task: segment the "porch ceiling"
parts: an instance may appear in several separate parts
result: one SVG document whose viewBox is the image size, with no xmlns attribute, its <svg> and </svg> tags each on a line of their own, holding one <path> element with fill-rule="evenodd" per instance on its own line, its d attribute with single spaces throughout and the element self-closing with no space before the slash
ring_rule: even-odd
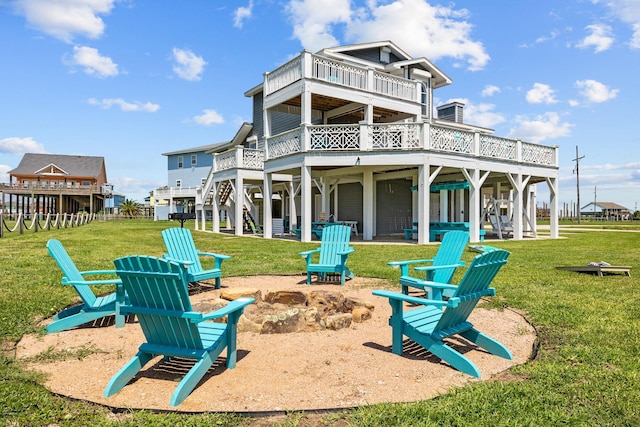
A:
<svg viewBox="0 0 640 427">
<path fill-rule="evenodd" d="M 350 101 L 317 94 L 312 94 L 312 109 L 317 111 L 328 112 L 353 103 Z M 387 119 L 397 117 L 399 113 L 398 111 L 386 109 L 374 106 L 373 114 L 375 122 L 383 122 Z M 284 102 L 283 104 L 300 108 L 301 106 L 301 96 L 297 96 Z M 347 113 L 351 117 L 356 117 L 363 121 L 364 118 L 364 104 L 361 108 Z"/>
</svg>

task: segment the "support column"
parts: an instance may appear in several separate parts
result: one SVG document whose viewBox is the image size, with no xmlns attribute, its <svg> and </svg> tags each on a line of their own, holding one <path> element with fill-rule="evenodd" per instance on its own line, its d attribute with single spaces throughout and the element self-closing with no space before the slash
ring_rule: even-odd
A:
<svg viewBox="0 0 640 427">
<path fill-rule="evenodd" d="M 418 244 L 425 244 L 429 242 L 430 193 L 430 183 L 431 181 L 429 171 L 429 165 L 425 164 L 418 167 L 417 187 L 418 186 L 417 192 L 418 198 L 418 235 L 417 233 L 418 240 Z"/>
<path fill-rule="evenodd" d="M 263 237 L 267 239 L 272 239 L 272 206 L 273 188 L 272 173 L 264 173 L 263 200 Z"/>
<path fill-rule="evenodd" d="M 297 222 L 297 211 L 295 201 L 296 192 L 294 183 L 291 181 L 287 183 L 287 190 L 289 197 L 289 229 L 292 234 L 293 230 L 299 227 L 299 225 Z"/>
<path fill-rule="evenodd" d="M 312 202 L 311 204 L 312 197 L 312 188 L 311 167 L 307 166 L 304 163 L 301 168 L 301 222 L 300 226 L 301 230 L 301 242 L 310 242 L 311 239 Z"/>
<path fill-rule="evenodd" d="M 558 238 L 559 236 L 558 200 L 558 180 L 556 176 L 552 178 L 547 178 L 547 183 L 549 188 L 550 200 L 549 204 L 550 214 L 550 238 Z"/>
<path fill-rule="evenodd" d="M 214 196 L 212 198 L 212 231 L 217 233 L 220 232 L 220 212 L 219 187 L 223 185 L 220 181 L 216 186 L 215 182 L 213 185 L 214 193 L 213 191 Z M 205 212 L 203 208 L 203 215 L 205 215 Z"/>
<path fill-rule="evenodd" d="M 374 203 L 374 190 L 373 170 L 369 168 L 365 168 L 363 172 L 363 241 L 369 241 L 373 240 L 374 230 L 374 212 L 375 208 Z"/>
<path fill-rule="evenodd" d="M 235 191 L 236 195 L 235 200 L 235 215 L 234 231 L 236 236 L 242 236 L 243 234 L 244 223 L 243 219 L 244 197 L 244 188 L 243 177 L 237 173 L 235 181 Z"/>
</svg>

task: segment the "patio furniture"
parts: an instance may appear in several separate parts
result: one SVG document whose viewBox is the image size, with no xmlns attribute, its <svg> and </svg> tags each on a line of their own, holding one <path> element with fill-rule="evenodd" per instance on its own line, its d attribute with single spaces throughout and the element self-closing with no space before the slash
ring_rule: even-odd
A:
<svg viewBox="0 0 640 427">
<path fill-rule="evenodd" d="M 374 295 L 388 298 L 392 311 L 389 323 L 392 328 L 392 352 L 400 356 L 403 352 L 403 337 L 405 336 L 456 369 L 469 375 L 480 378 L 480 373 L 474 363 L 458 351 L 446 344 L 443 340 L 457 334 L 494 355 L 510 360 L 512 356 L 509 350 L 499 342 L 475 329 L 468 318 L 481 298 L 495 295 L 495 289 L 488 286 L 505 263 L 510 253 L 499 248 L 476 256 L 457 287 L 456 286 L 431 282 L 430 286 L 453 290 L 453 294 L 447 301 L 419 298 L 392 291 L 380 290 L 373 291 Z M 404 311 L 405 303 L 418 305 L 418 308 Z"/>
<path fill-rule="evenodd" d="M 215 288 L 220 288 L 222 275 L 221 266 L 223 261 L 231 258 L 230 256 L 214 253 L 201 251 L 196 248 L 192 235 L 189 229 L 181 228 L 170 228 L 162 231 L 162 236 L 168 253 L 163 256 L 166 259 L 177 261 L 187 261 L 189 281 L 191 283 L 209 279 L 215 279 Z M 213 268 L 209 269 L 204 269 L 200 260 L 201 256 L 213 257 L 215 261 Z"/>
<path fill-rule="evenodd" d="M 319 279 L 325 279 L 329 273 L 340 274 L 341 285 L 344 285 L 346 277 L 353 278 L 354 276 L 346 264 L 348 256 L 355 250 L 350 245 L 351 227 L 337 224 L 334 224 L 323 229 L 321 240 L 321 246 L 317 249 L 301 252 L 300 255 L 305 258 L 307 266 L 307 284 L 311 284 L 311 277 L 314 272 Z M 311 258 L 319 258 L 315 264 Z M 315 257 L 314 254 L 319 254 L 319 256 Z"/>
<path fill-rule="evenodd" d="M 191 393 L 225 348 L 227 369 L 233 369 L 236 364 L 236 344 L 237 324 L 245 306 L 254 302 L 254 298 L 240 298 L 215 311 L 205 314 L 192 311 L 188 290 L 189 275 L 184 264 L 150 256 L 130 256 L 116 259 L 114 263 L 125 290 L 129 296 L 130 303 L 121 307 L 121 313 L 136 315 L 147 342 L 140 345 L 138 353 L 112 377 L 105 389 L 104 396 L 109 397 L 121 390 L 146 364 L 160 354 L 166 359 L 177 358 L 194 359 L 195 363 L 179 383 L 171 397 L 170 406 L 177 406 Z M 205 320 L 218 319 L 227 317 L 226 323 L 210 322 Z"/>
<path fill-rule="evenodd" d="M 440 299 L 442 296 L 439 288 L 430 288 L 429 282 L 450 283 L 456 268 L 466 264 L 460 259 L 469 241 L 469 233 L 462 231 L 449 231 L 444 236 L 436 255 L 433 259 L 423 259 L 403 261 L 396 261 L 388 262 L 388 265 L 401 268 L 401 273 L 399 281 L 402 287 L 402 293 L 408 295 L 409 287 L 425 290 L 427 298 Z M 418 266 L 413 269 L 417 272 L 425 272 L 424 279 L 409 275 L 409 265 L 414 266 L 419 264 L 429 264 L 431 265 Z"/>
<path fill-rule="evenodd" d="M 83 303 L 65 309 L 58 313 L 54 318 L 52 323 L 47 326 L 47 333 L 59 332 L 111 315 L 115 315 L 115 323 L 118 328 L 123 327 L 125 322 L 124 316 L 119 312 L 119 306 L 127 301 L 120 279 L 116 278 L 114 270 L 103 270 L 79 271 L 60 241 L 51 238 L 46 245 L 49 254 L 56 262 L 63 274 L 61 284 L 73 286 Z M 90 287 L 94 285 L 115 285 L 116 291 L 104 296 L 96 296 Z M 86 280 L 85 277 L 90 275 L 113 275 L 114 279 L 100 280 Z"/>
</svg>

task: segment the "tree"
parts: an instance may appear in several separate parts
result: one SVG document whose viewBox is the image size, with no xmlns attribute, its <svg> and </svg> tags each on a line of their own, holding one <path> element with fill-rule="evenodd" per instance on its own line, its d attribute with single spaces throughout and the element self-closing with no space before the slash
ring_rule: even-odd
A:
<svg viewBox="0 0 640 427">
<path fill-rule="evenodd" d="M 136 201 L 129 199 L 125 199 L 123 203 L 120 205 L 119 209 L 120 213 L 130 218 L 136 216 L 140 213 L 140 205 Z"/>
</svg>

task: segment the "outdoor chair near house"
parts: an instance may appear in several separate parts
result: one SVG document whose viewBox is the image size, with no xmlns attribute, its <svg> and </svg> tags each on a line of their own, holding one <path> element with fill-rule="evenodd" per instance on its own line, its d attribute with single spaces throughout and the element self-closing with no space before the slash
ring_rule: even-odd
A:
<svg viewBox="0 0 640 427">
<path fill-rule="evenodd" d="M 200 251 L 196 247 L 190 230 L 185 228 L 170 228 L 162 231 L 162 237 L 168 253 L 163 256 L 166 259 L 183 262 L 188 266 L 188 282 L 193 283 L 210 279 L 215 279 L 215 288 L 220 288 L 222 275 L 221 266 L 223 261 L 231 258 L 230 256 L 209 252 Z M 205 269 L 202 264 L 200 257 L 214 257 L 214 263 L 213 268 Z"/>
<path fill-rule="evenodd" d="M 123 313 L 136 315 L 146 340 L 139 348 L 138 353 L 112 377 L 105 389 L 104 396 L 109 397 L 116 393 L 129 383 L 146 364 L 160 354 L 168 364 L 171 358 L 183 358 L 195 360 L 194 364 L 178 384 L 170 400 L 170 405 L 177 406 L 191 393 L 223 351 L 226 349 L 226 368 L 231 369 L 235 368 L 237 356 L 236 346 L 237 324 L 245 306 L 254 302 L 254 298 L 241 298 L 230 302 L 224 307 L 206 314 L 193 311 L 188 293 L 189 276 L 185 264 L 149 256 L 130 256 L 116 259 L 114 263 L 125 290 L 129 296 L 129 303 L 120 307 Z M 207 321 L 207 320 L 227 318 L 225 323 Z"/>
<path fill-rule="evenodd" d="M 62 310 L 54 318 L 52 323 L 47 326 L 47 333 L 53 333 L 63 331 L 108 316 L 115 315 L 115 325 L 120 328 L 124 326 L 125 319 L 119 310 L 120 305 L 126 302 L 126 295 L 122 287 L 121 281 L 116 277 L 114 270 L 102 270 L 80 271 L 68 254 L 61 242 L 55 239 L 50 239 L 46 245 L 49 254 L 56 262 L 63 274 L 61 282 L 64 285 L 73 286 L 81 299 L 81 303 Z M 115 285 L 116 291 L 104 296 L 96 296 L 90 287 L 95 285 Z M 96 280 L 86 280 L 85 276 L 96 276 L 99 275 L 112 275 L 114 279 Z"/>
<path fill-rule="evenodd" d="M 469 375 L 479 378 L 480 372 L 472 361 L 443 341 L 444 339 L 457 335 L 494 355 L 510 360 L 512 356 L 509 350 L 501 343 L 475 329 L 468 318 L 481 298 L 495 295 L 495 288 L 488 287 L 500 269 L 507 261 L 510 252 L 500 249 L 496 249 L 476 256 L 457 287 L 452 285 L 432 282 L 429 286 L 452 290 L 452 296 L 447 300 L 425 299 L 385 290 L 374 290 L 374 295 L 388 298 L 392 311 L 389 323 L 392 328 L 392 352 L 400 356 L 403 352 L 403 337 L 406 336 L 411 340 L 456 369 Z M 405 304 L 419 307 L 405 311 Z"/>
<path fill-rule="evenodd" d="M 322 234 L 320 247 L 316 249 L 303 252 L 299 254 L 306 259 L 307 277 L 306 284 L 311 284 L 311 280 L 312 274 L 316 274 L 318 280 L 326 280 L 329 275 L 340 275 L 341 286 L 345 284 L 345 278 L 353 279 L 354 275 L 346 265 L 348 257 L 355 250 L 350 245 L 351 227 L 337 224 L 324 228 Z M 313 261 L 317 258 L 317 262 Z"/>
<path fill-rule="evenodd" d="M 488 217 L 490 223 L 493 231 L 500 238 L 508 237 L 513 234 L 514 229 L 509 219 L 506 215 L 501 215 L 499 216 L 495 214 L 489 214 Z"/>
<path fill-rule="evenodd" d="M 445 233 L 439 248 L 434 258 L 403 261 L 396 261 L 388 262 L 388 265 L 401 269 L 401 273 L 399 281 L 402 287 L 402 293 L 408 295 L 410 287 L 424 290 L 428 299 L 441 299 L 442 297 L 440 288 L 433 288 L 428 285 L 432 282 L 443 283 L 450 283 L 457 268 L 465 265 L 465 261 L 461 261 L 461 257 L 469 241 L 469 233 L 464 231 L 456 231 L 458 230 Z M 410 275 L 409 266 L 413 266 L 416 273 L 425 273 L 424 278 L 417 277 Z M 418 265 L 420 264 L 430 264 L 428 265 Z"/>
</svg>

